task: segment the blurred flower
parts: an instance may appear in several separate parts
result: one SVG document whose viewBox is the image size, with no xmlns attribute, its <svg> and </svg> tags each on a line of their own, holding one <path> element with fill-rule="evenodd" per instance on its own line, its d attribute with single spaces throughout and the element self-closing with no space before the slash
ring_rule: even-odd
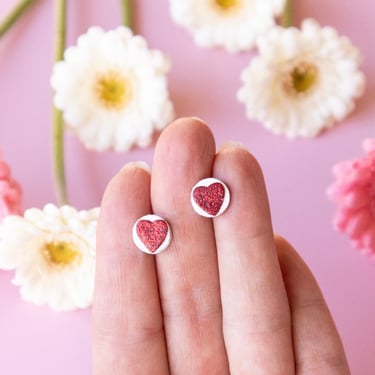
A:
<svg viewBox="0 0 375 375">
<path fill-rule="evenodd" d="M 78 212 L 73 207 L 65 206 L 59 208 L 49 203 L 41 210 L 34 208 L 26 210 L 24 216 L 7 216 L 0 225 L 0 268 L 9 270 L 16 269 L 14 284 L 21 286 L 21 296 L 26 300 L 39 305 L 48 304 L 52 309 L 60 311 L 87 307 L 92 303 L 94 284 L 95 251 L 96 230 L 99 208 Z"/>
<path fill-rule="evenodd" d="M 241 76 L 244 84 L 238 93 L 238 99 L 245 104 L 248 117 L 263 122 L 266 128 L 277 134 L 284 134 L 291 139 L 298 136 L 307 137 L 317 136 L 323 129 L 332 127 L 336 121 L 342 121 L 354 108 L 354 100 L 363 94 L 365 82 L 364 75 L 359 71 L 360 57 L 359 52 L 346 37 L 339 37 L 336 31 L 330 27 L 322 27 L 312 19 L 303 21 L 301 29 L 275 27 L 258 40 L 259 56 L 253 59 Z"/>
<path fill-rule="evenodd" d="M 64 60 L 55 64 L 51 79 L 52 86 L 55 91 L 54 103 L 58 109 L 62 110 L 68 127 L 75 133 L 87 148 L 101 151 L 109 149 L 124 151 L 135 145 L 143 147 L 150 143 L 155 130 L 162 130 L 173 118 L 173 107 L 168 94 L 166 74 L 169 69 L 169 61 L 160 51 L 148 49 L 145 39 L 139 36 L 134 36 L 129 28 L 123 27 L 107 32 L 97 27 L 91 27 L 87 33 L 79 37 L 77 45 L 67 49 L 64 54 Z"/>
<path fill-rule="evenodd" d="M 193 0 L 170 0 L 170 7 L 172 17 L 176 23 L 181 25 L 193 33 L 195 41 L 198 45 L 206 47 L 211 46 L 223 46 L 228 50 L 232 52 L 243 50 L 247 50 L 253 48 L 257 37 L 265 32 L 275 24 L 275 16 L 281 14 L 286 0 Z"/>
<path fill-rule="evenodd" d="M 0 154 L 0 222 L 5 216 L 12 214 L 21 214 L 22 210 L 22 193 L 21 188 L 18 182 L 11 177 L 10 169 L 6 163 L 2 159 Z"/>
<path fill-rule="evenodd" d="M 347 233 L 356 247 L 366 252 L 375 253 L 375 139 L 369 139 L 364 142 L 364 150 L 367 156 L 350 161 L 341 162 L 335 165 L 333 170 L 336 180 L 328 189 L 327 193 L 329 198 L 337 203 L 337 211 L 334 218 L 334 224 L 338 231 Z"/>
</svg>

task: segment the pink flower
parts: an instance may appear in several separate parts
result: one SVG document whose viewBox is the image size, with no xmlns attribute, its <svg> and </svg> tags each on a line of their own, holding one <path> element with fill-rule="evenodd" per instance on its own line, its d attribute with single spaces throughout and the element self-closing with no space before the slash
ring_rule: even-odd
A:
<svg viewBox="0 0 375 375">
<path fill-rule="evenodd" d="M 14 180 L 11 176 L 10 170 L 8 166 L 2 159 L 0 154 L 0 221 L 6 216 L 10 214 L 22 214 L 22 193 L 21 188 L 18 182 Z"/>
<path fill-rule="evenodd" d="M 366 252 L 375 254 L 375 139 L 368 139 L 363 142 L 363 147 L 366 154 L 363 158 L 356 159 L 351 161 L 344 161 L 337 164 L 333 167 L 333 172 L 337 180 L 328 188 L 327 193 L 330 199 L 337 203 L 338 207 L 334 219 L 334 224 L 337 230 L 347 233 L 356 247 Z"/>
</svg>

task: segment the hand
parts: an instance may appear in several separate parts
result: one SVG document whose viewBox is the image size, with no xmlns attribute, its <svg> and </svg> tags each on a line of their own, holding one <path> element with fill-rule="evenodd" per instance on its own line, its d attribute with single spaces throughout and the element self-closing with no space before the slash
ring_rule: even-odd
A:
<svg viewBox="0 0 375 375">
<path fill-rule="evenodd" d="M 156 147 L 152 175 L 135 164 L 129 164 L 114 177 L 104 194 L 98 228 L 96 283 L 93 310 L 94 375 L 165 375 L 169 374 L 216 375 L 226 374 L 267 375 L 346 375 L 350 374 L 343 349 L 333 321 L 317 284 L 308 268 L 292 247 L 280 237 L 274 237 L 262 171 L 253 156 L 243 148 L 231 143 L 225 144 L 216 154 L 213 136 L 207 126 L 195 119 L 181 119 L 173 123 L 162 133 Z M 212 176 L 220 179 L 228 185 L 231 192 L 231 203 L 224 214 L 214 219 L 203 218 L 194 212 L 190 203 L 190 191 L 198 180 Z M 172 227 L 173 237 L 170 247 L 162 253 L 155 256 L 144 254 L 135 247 L 132 238 L 132 226 L 138 218 L 149 213 L 154 213 L 166 219 Z"/>
</svg>

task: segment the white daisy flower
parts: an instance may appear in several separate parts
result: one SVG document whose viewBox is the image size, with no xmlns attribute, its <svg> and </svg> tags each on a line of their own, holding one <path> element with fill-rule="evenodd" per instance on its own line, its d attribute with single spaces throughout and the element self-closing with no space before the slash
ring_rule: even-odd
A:
<svg viewBox="0 0 375 375">
<path fill-rule="evenodd" d="M 258 40 L 259 56 L 253 59 L 242 75 L 243 85 L 238 94 L 238 99 L 245 104 L 248 117 L 262 122 L 266 128 L 277 134 L 285 134 L 288 138 L 303 137 L 312 137 L 318 135 L 322 130 L 332 127 L 335 122 L 343 120 L 354 108 L 354 100 L 363 94 L 365 83 L 365 78 L 359 67 L 361 60 L 359 51 L 352 45 L 348 38 L 338 36 L 337 32 L 331 27 L 322 27 L 315 21 L 310 19 L 303 21 L 301 29 L 275 27 Z"/>
<path fill-rule="evenodd" d="M 176 23 L 182 25 L 192 33 L 197 44 L 204 47 L 217 46 L 222 46 L 232 52 L 250 49 L 254 47 L 257 37 L 262 34 L 274 25 L 276 16 L 281 14 L 285 4 L 285 0 L 170 0 L 170 8 L 172 17 Z"/>
<path fill-rule="evenodd" d="M 51 85 L 55 91 L 54 102 L 57 108 L 63 111 L 64 119 L 68 126 L 79 138 L 88 149 L 125 151 L 135 145 L 142 147 L 149 145 L 155 130 L 160 131 L 173 119 L 173 106 L 169 98 L 166 75 L 170 66 L 169 61 L 160 51 L 148 49 L 145 39 L 139 36 L 134 36 L 129 28 L 123 26 L 105 33 L 100 27 L 91 27 L 87 33 L 79 37 L 77 45 L 67 49 L 64 54 L 64 60 L 55 64 L 51 79 Z"/>
<path fill-rule="evenodd" d="M 96 234 L 96 230 L 99 208 L 78 212 L 73 207 L 65 206 L 59 208 L 49 203 L 41 210 L 32 208 L 25 211 L 24 217 L 12 215 L 6 217 L 0 225 L 0 268 L 8 270 L 15 269 L 15 277 L 13 283 L 20 286 L 21 295 L 24 300 L 32 302 L 38 305 L 47 305 L 56 311 L 72 310 L 78 308 L 87 308 L 92 302 L 94 285 Z"/>
</svg>

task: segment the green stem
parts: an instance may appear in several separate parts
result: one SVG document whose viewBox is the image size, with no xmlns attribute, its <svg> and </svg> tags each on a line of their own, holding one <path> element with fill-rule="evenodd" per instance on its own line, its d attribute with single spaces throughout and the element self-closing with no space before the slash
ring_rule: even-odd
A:
<svg viewBox="0 0 375 375">
<path fill-rule="evenodd" d="M 66 185 L 64 161 L 64 121 L 62 112 L 53 105 L 53 114 L 52 118 L 53 124 L 53 140 L 52 144 L 53 150 L 53 161 L 54 177 L 56 196 L 57 194 L 57 200 L 60 205 L 67 204 L 68 200 L 67 198 Z M 66 21 L 66 0 L 55 0 L 55 50 L 54 61 L 56 62 L 62 60 L 65 47 Z"/>
<path fill-rule="evenodd" d="M 293 19 L 292 4 L 292 0 L 286 0 L 285 7 L 282 16 L 281 22 L 282 26 L 286 27 L 290 27 L 293 26 Z"/>
<path fill-rule="evenodd" d="M 122 16 L 123 24 L 131 29 L 132 27 L 132 21 L 131 4 L 131 0 L 121 0 L 122 8 Z"/>
<path fill-rule="evenodd" d="M 0 24 L 0 38 L 8 31 L 25 12 L 35 0 L 20 0 L 5 18 Z"/>
</svg>

